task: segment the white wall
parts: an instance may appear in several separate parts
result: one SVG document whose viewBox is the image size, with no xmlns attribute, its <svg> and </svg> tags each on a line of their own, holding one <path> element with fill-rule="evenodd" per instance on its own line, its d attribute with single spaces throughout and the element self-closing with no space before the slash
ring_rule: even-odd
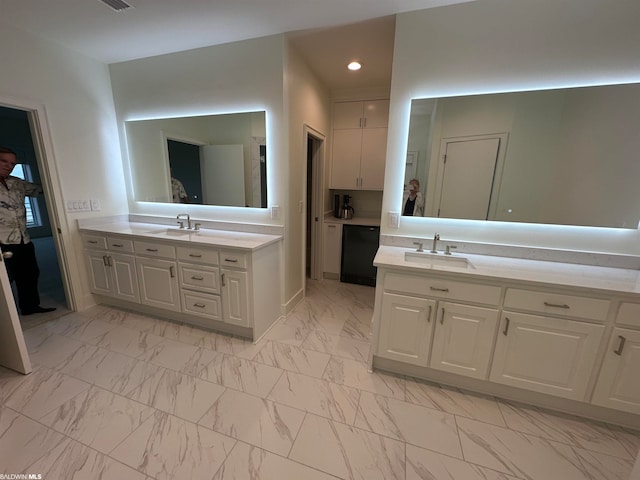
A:
<svg viewBox="0 0 640 480">
<path fill-rule="evenodd" d="M 401 211 L 403 167 L 407 141 L 410 104 L 412 98 L 438 97 L 519 90 L 640 81 L 640 30 L 636 27 L 640 14 L 640 3 L 628 1 L 607 2 L 600 0 L 539 0 L 535 1 L 487 0 L 402 14 L 397 17 L 391 96 L 390 123 L 381 233 L 429 237 L 437 231 L 446 239 L 490 242 L 621 253 L 640 254 L 640 235 L 637 230 L 606 229 L 435 219 L 402 218 L 399 230 L 387 225 L 387 211 Z"/>
<path fill-rule="evenodd" d="M 20 31 L 4 26 L 0 31 L 0 62 L 2 74 L 0 81 L 0 104 L 26 110 L 37 110 L 44 114 L 44 128 L 49 135 L 45 140 L 47 159 L 52 176 L 54 201 L 48 206 L 57 213 L 63 232 L 65 250 L 69 260 L 72 287 L 80 309 L 92 302 L 86 276 L 81 243 L 75 220 L 81 217 L 127 213 L 128 207 L 108 68 L 103 64 Z M 67 200 L 81 200 L 90 198 L 99 199 L 103 209 L 98 213 L 67 213 L 64 207 Z"/>
<path fill-rule="evenodd" d="M 290 163 L 287 178 L 288 211 L 286 223 L 285 258 L 285 271 L 287 299 L 299 294 L 303 287 L 306 261 L 305 259 L 306 203 L 307 146 L 304 137 L 304 126 L 306 125 L 325 136 L 329 136 L 331 106 L 328 91 L 323 87 L 298 53 L 289 46 L 287 52 L 285 70 L 285 95 L 289 117 L 288 132 Z M 330 158 L 327 141 L 325 144 L 325 169 L 328 170 Z M 298 211 L 300 202 L 303 202 L 302 212 Z"/>
</svg>

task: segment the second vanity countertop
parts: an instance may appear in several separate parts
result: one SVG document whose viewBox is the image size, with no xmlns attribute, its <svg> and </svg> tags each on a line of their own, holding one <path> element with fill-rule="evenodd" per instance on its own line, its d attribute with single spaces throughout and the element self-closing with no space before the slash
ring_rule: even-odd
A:
<svg viewBox="0 0 640 480">
<path fill-rule="evenodd" d="M 640 270 L 524 259 L 454 252 L 451 257 L 465 257 L 474 267 L 464 268 L 460 266 L 415 262 L 405 260 L 405 252 L 417 252 L 413 249 L 391 246 L 380 246 L 374 260 L 375 267 L 391 268 L 415 272 L 430 271 L 447 274 L 455 274 L 465 278 L 522 281 L 549 286 L 557 286 L 578 287 L 625 294 L 640 294 Z M 445 255 L 440 251 L 436 256 L 441 258 Z M 425 251 L 422 255 L 427 256 L 432 255 Z"/>
<path fill-rule="evenodd" d="M 281 236 L 277 235 L 241 232 L 204 228 L 197 231 L 186 229 L 182 230 L 177 227 L 158 224 L 130 222 L 115 222 L 111 223 L 79 227 L 82 233 L 110 234 L 131 235 L 149 240 L 156 239 L 176 241 L 186 243 L 254 251 L 281 240 Z"/>
</svg>

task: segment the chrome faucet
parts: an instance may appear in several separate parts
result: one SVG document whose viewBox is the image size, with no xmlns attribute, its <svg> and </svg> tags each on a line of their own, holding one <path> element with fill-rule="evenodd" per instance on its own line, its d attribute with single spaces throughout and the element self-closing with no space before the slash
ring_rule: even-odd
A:
<svg viewBox="0 0 640 480">
<path fill-rule="evenodd" d="M 187 213 L 180 213 L 182 214 L 178 214 L 176 218 L 177 218 L 178 222 L 177 222 L 182 230 L 184 227 L 184 222 L 180 220 L 182 218 L 180 217 L 186 216 L 187 222 L 188 227 L 186 228 L 190 229 L 192 228 L 191 224 L 190 215 Z"/>
<path fill-rule="evenodd" d="M 439 233 L 435 233 L 433 240 L 432 250 L 429 252 L 434 254 L 438 253 L 437 248 L 437 241 L 440 240 L 440 236 Z"/>
</svg>

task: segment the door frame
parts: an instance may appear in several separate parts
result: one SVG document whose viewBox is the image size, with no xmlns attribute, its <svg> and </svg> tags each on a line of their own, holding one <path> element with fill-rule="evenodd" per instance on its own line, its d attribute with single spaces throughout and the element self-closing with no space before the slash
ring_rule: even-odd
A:
<svg viewBox="0 0 640 480">
<path fill-rule="evenodd" d="M 27 113 L 37 164 L 39 170 L 45 203 L 50 220 L 52 234 L 66 300 L 69 310 L 73 312 L 77 311 L 77 299 L 72 286 L 71 271 L 80 271 L 76 256 L 68 249 L 72 247 L 70 239 L 71 234 L 67 221 L 59 175 L 46 110 L 43 104 L 27 99 L 4 96 L 0 95 L 0 105 L 5 107 L 23 111 Z"/>
<path fill-rule="evenodd" d="M 314 151 L 312 159 L 311 200 L 311 218 L 307 218 L 306 209 L 303 209 L 302 235 L 302 283 L 306 292 L 306 248 L 307 240 L 306 235 L 307 223 L 311 220 L 311 253 L 310 278 L 316 280 L 322 279 L 322 257 L 321 253 L 322 241 L 322 224 L 324 197 L 323 187 L 325 156 L 326 136 L 305 123 L 303 127 L 303 146 L 305 154 L 304 173 L 303 198 L 307 198 L 308 191 L 307 178 L 308 159 L 307 154 L 307 146 L 309 139 L 319 142 L 319 147 Z"/>
</svg>

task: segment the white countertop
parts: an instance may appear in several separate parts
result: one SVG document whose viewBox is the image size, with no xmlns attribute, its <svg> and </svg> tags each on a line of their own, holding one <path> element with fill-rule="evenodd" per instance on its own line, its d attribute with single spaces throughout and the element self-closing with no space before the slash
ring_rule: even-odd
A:
<svg viewBox="0 0 640 480">
<path fill-rule="evenodd" d="M 277 235 L 240 232 L 203 228 L 198 231 L 190 230 L 182 230 L 177 227 L 148 223 L 121 222 L 103 224 L 80 227 L 80 231 L 86 233 L 117 234 L 132 235 L 149 240 L 154 239 L 168 240 L 210 246 L 214 246 L 247 250 L 257 250 L 273 243 L 280 241 L 282 237 Z"/>
<path fill-rule="evenodd" d="M 347 225 L 379 226 L 381 225 L 380 217 L 354 217 L 348 220 L 334 217 L 333 215 L 327 215 L 324 219 L 324 223 L 331 223 Z"/>
<path fill-rule="evenodd" d="M 438 264 L 433 264 L 428 261 L 418 262 L 405 260 L 405 252 L 416 252 L 416 249 L 388 246 L 380 246 L 374 260 L 375 267 L 384 267 L 416 272 L 431 270 L 440 273 L 463 275 L 468 278 L 521 281 L 538 283 L 543 285 L 577 287 L 627 294 L 640 294 L 640 271 L 638 270 L 545 261 L 463 253 L 455 252 L 451 256 L 468 258 L 474 268 L 451 265 L 442 265 L 443 260 Z M 441 258 L 445 255 L 440 251 L 436 256 Z M 425 250 L 424 256 L 434 255 Z"/>
</svg>

